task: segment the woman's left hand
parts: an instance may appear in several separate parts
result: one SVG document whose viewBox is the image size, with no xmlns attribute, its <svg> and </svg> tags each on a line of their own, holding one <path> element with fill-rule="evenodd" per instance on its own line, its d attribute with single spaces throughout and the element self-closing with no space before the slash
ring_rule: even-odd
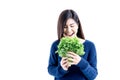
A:
<svg viewBox="0 0 120 80">
<path fill-rule="evenodd" d="M 67 56 L 71 63 L 69 64 L 73 65 L 76 65 L 80 62 L 81 58 L 81 57 L 73 52 L 69 52 L 68 51 Z"/>
</svg>

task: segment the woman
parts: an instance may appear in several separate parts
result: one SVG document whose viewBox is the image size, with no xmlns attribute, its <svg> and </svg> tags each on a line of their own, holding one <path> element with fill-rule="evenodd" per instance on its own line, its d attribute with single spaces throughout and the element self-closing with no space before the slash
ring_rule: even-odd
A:
<svg viewBox="0 0 120 80">
<path fill-rule="evenodd" d="M 55 78 L 55 80 L 94 80 L 96 77 L 98 73 L 97 70 L 97 62 L 96 49 L 94 43 L 88 40 L 85 40 L 85 39 L 82 29 L 80 21 L 78 16 L 76 12 L 72 10 L 67 9 L 69 10 L 64 10 L 60 15 L 58 21 L 57 32 L 58 30 L 58 40 L 54 41 L 51 47 L 49 60 L 48 69 L 49 74 L 54 76 Z M 59 43 L 61 38 L 66 36 L 69 37 L 78 37 L 82 42 L 84 46 L 84 50 L 85 54 L 82 56 L 80 56 L 76 54 L 73 52 L 69 52 L 68 51 L 67 56 L 73 58 L 71 59 L 72 61 L 70 66 L 68 60 L 66 57 L 61 57 L 57 54 L 54 52 L 58 49 L 57 47 Z"/>
</svg>

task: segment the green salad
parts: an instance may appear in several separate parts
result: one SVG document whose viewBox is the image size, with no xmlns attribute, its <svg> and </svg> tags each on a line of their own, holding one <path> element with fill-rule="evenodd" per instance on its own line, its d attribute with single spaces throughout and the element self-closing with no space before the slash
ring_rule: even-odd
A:
<svg viewBox="0 0 120 80">
<path fill-rule="evenodd" d="M 55 52 L 58 53 L 60 57 L 66 57 L 67 52 L 70 51 L 75 53 L 81 56 L 85 54 L 84 49 L 84 45 L 81 43 L 79 38 L 77 37 L 65 37 L 61 38 L 60 42 L 57 47 L 58 47 L 58 50 Z"/>
</svg>

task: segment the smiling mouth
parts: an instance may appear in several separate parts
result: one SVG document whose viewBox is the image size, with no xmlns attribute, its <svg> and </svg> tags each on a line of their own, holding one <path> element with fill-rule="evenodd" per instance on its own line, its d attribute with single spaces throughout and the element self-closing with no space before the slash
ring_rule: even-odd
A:
<svg viewBox="0 0 120 80">
<path fill-rule="evenodd" d="M 75 34 L 73 33 L 69 35 L 66 33 L 65 34 L 67 36 L 71 36 Z"/>
</svg>

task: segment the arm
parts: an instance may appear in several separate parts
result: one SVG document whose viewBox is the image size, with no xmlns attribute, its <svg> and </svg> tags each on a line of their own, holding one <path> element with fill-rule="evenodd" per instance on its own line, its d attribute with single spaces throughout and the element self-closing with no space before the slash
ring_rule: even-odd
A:
<svg viewBox="0 0 120 80">
<path fill-rule="evenodd" d="M 98 73 L 97 70 L 97 66 L 96 68 L 97 64 L 97 59 L 95 46 L 92 42 L 92 44 L 90 44 L 89 48 L 90 46 L 90 48 L 88 56 L 88 58 L 86 61 L 85 59 L 81 57 L 81 60 L 78 64 L 78 65 L 80 68 L 80 69 L 86 77 L 87 78 L 89 79 L 87 80 L 94 80 L 96 77 Z"/>
<path fill-rule="evenodd" d="M 57 49 L 57 43 L 53 43 L 51 47 L 49 60 L 48 69 L 49 74 L 50 74 L 56 77 L 56 78 L 64 76 L 67 72 L 68 71 L 63 70 L 63 69 L 60 65 L 60 61 L 58 60 L 58 56 L 55 52 Z"/>
</svg>

